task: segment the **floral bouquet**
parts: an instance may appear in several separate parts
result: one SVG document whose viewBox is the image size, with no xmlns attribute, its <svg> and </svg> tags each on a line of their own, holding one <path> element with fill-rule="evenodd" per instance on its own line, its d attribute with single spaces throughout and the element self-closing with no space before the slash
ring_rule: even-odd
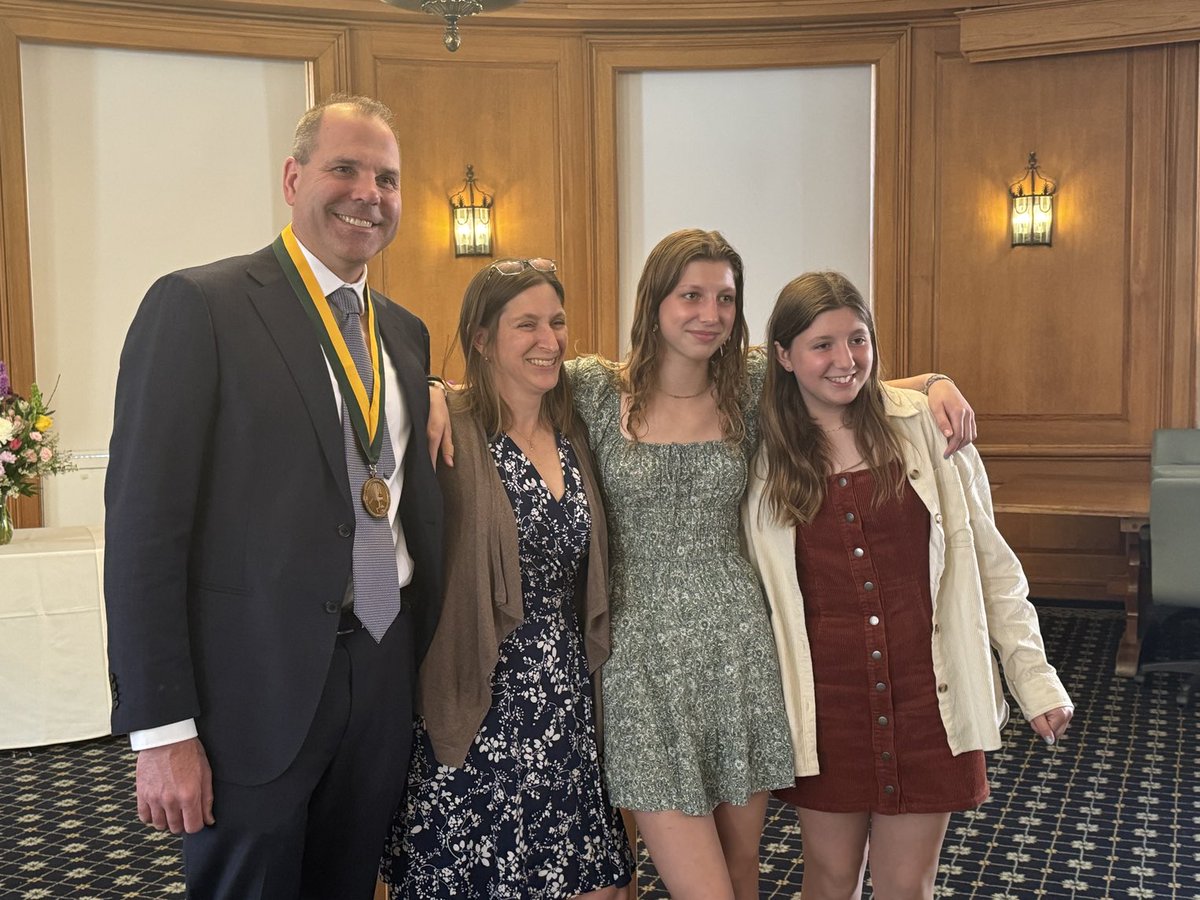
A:
<svg viewBox="0 0 1200 900">
<path fill-rule="evenodd" d="M 9 527 L 5 503 L 10 495 L 33 496 L 37 491 L 37 479 L 43 476 L 74 470 L 76 466 L 71 461 L 69 452 L 58 450 L 59 436 L 52 431 L 51 411 L 36 384 L 31 386 L 29 400 L 13 394 L 6 364 L 0 360 L 0 543 L 4 543 L 5 525 Z"/>
</svg>

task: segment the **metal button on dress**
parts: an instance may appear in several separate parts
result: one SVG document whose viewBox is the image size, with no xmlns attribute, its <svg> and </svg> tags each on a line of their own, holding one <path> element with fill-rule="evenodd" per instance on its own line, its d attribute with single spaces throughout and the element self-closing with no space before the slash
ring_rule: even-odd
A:
<svg viewBox="0 0 1200 900">
<path fill-rule="evenodd" d="M 884 792 L 889 795 L 894 793 L 895 789 L 893 785 L 886 785 L 884 788 Z"/>
<path fill-rule="evenodd" d="M 340 613 L 341 604 L 336 601 L 330 600 L 325 602 L 324 607 L 325 612 L 331 614 Z"/>
<path fill-rule="evenodd" d="M 880 620 L 878 616 L 873 615 L 868 618 L 868 623 L 873 626 L 878 625 Z"/>
<path fill-rule="evenodd" d="M 918 469 L 914 469 L 909 472 L 909 476 L 910 480 L 916 480 L 920 476 L 920 472 Z"/>
<path fill-rule="evenodd" d="M 881 755 L 881 759 L 885 761 L 890 761 L 892 758 L 891 752 L 885 751 Z"/>
<path fill-rule="evenodd" d="M 839 486 L 844 487 L 848 484 L 848 479 L 843 476 L 838 479 Z"/>
<path fill-rule="evenodd" d="M 940 633 L 940 625 L 935 623 L 933 627 L 933 633 L 936 634 Z"/>
<path fill-rule="evenodd" d="M 876 720 L 880 726 L 886 726 L 888 723 L 888 718 L 885 716 L 881 716 Z"/>
<path fill-rule="evenodd" d="M 874 660 L 880 660 L 882 657 L 882 653 L 877 650 L 871 652 L 871 658 Z"/>
<path fill-rule="evenodd" d="M 948 692 L 948 685 L 944 683 L 939 684 L 937 689 L 939 693 L 944 693 Z"/>
<path fill-rule="evenodd" d="M 846 522 L 855 522 L 855 517 L 854 513 L 846 513 L 845 518 Z"/>
<path fill-rule="evenodd" d="M 865 551 L 860 547 L 856 547 L 853 551 L 853 556 L 856 558 L 863 558 Z"/>
<path fill-rule="evenodd" d="M 337 531 L 340 537 L 346 538 L 352 536 L 352 528 L 346 523 L 338 524 Z"/>
<path fill-rule="evenodd" d="M 936 523 L 941 524 L 943 520 L 942 514 L 938 513 L 939 514 L 935 514 L 934 518 Z"/>
<path fill-rule="evenodd" d="M 877 682 L 874 689 L 878 692 L 882 692 L 886 690 L 886 684 L 882 682 Z"/>
<path fill-rule="evenodd" d="M 873 591 L 875 588 L 874 582 L 868 581 L 864 583 L 864 589 L 867 591 Z"/>
</svg>

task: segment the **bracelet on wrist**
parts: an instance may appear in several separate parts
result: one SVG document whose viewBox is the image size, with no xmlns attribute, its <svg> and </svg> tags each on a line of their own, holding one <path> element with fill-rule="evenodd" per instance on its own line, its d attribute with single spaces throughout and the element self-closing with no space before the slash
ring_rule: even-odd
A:
<svg viewBox="0 0 1200 900">
<path fill-rule="evenodd" d="M 923 394 L 928 395 L 932 385 L 940 381 L 948 381 L 952 384 L 954 384 L 953 379 L 946 375 L 935 373 L 928 377 L 921 389 Z"/>
<path fill-rule="evenodd" d="M 430 388 L 436 386 L 446 393 L 448 389 L 444 379 L 435 375 L 427 375 L 427 384 Z"/>
</svg>

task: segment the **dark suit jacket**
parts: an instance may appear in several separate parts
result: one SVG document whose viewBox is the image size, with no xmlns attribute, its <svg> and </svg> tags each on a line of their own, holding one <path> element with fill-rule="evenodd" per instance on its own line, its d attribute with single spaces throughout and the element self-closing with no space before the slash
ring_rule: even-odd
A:
<svg viewBox="0 0 1200 900">
<path fill-rule="evenodd" d="M 166 275 L 152 286 L 135 317 L 122 352 L 106 486 L 105 591 L 114 700 L 113 731 L 118 734 L 194 717 L 215 772 L 222 779 L 254 785 L 276 778 L 294 759 L 314 715 L 334 648 L 342 598 L 351 572 L 354 517 L 335 396 L 315 331 L 269 247 L 256 253 Z M 375 294 L 382 340 L 397 371 L 412 422 L 400 508 L 402 525 L 415 566 L 412 596 L 418 660 L 434 631 L 440 603 L 442 506 L 423 431 L 428 412 L 429 335 L 420 319 Z"/>
</svg>

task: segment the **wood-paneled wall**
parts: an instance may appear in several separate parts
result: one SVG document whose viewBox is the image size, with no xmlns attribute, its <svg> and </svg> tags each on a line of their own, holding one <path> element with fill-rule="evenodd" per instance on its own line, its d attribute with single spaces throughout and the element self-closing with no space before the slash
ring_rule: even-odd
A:
<svg viewBox="0 0 1200 900">
<path fill-rule="evenodd" d="M 453 258 L 446 226 L 446 194 L 459 185 L 466 163 L 498 194 L 497 249 L 501 255 L 552 255 L 562 266 L 574 344 L 612 354 L 617 348 L 616 76 L 622 71 L 793 66 L 871 62 L 876 71 L 875 294 L 884 353 L 892 370 L 952 372 L 980 411 L 982 448 L 995 481 L 1035 472 L 1145 475 L 1153 428 L 1196 425 L 1197 379 L 1197 48 L 1179 0 L 1153 0 L 1155 42 L 1147 43 L 1141 0 L 1036 0 L 1049 15 L 1103 3 L 1107 24 L 1102 46 L 1087 28 L 1051 41 L 1010 36 L 1018 10 L 1006 0 L 966 4 L 937 0 L 790 0 L 740 3 L 674 0 L 535 0 L 463 23 L 464 45 L 454 56 L 442 49 L 437 23 L 366 0 L 0 0 L 0 356 L 11 361 L 18 384 L 33 377 L 18 61 L 22 40 L 305 59 L 314 97 L 338 89 L 374 94 L 396 109 L 402 133 L 405 208 L 400 233 L 382 259 L 383 289 L 425 317 L 433 334 L 435 366 L 458 371 L 452 348 L 461 290 L 482 261 Z M 1114 524 L 1096 519 L 1009 517 L 1002 524 L 1028 567 L 1036 594 L 1092 598 L 1117 597 L 1127 560 Z M 1010 248 L 1003 189 L 1020 173 L 1030 149 L 1061 185 L 1053 248 Z M 978 53 L 1010 57 L 1000 62 L 968 63 L 961 41 L 968 30 Z M 36 505 L 25 505 L 18 523 L 37 523 Z"/>
<path fill-rule="evenodd" d="M 917 27 L 913 34 L 910 290 L 907 323 L 912 362 L 953 373 L 982 414 L 980 443 L 996 483 L 1024 474 L 1093 474 L 1106 477 L 1147 477 L 1148 439 L 1156 426 L 1195 423 L 1196 46 L 1182 44 L 976 64 L 961 57 L 957 27 Z M 1112 595 L 1126 568 L 1124 541 L 1111 520 L 1006 516 L 1000 524 L 1020 553 L 1039 594 L 1098 598 Z M 1004 184 L 1018 178 L 1030 150 L 1060 185 L 1053 247 L 1009 247 Z"/>
</svg>

